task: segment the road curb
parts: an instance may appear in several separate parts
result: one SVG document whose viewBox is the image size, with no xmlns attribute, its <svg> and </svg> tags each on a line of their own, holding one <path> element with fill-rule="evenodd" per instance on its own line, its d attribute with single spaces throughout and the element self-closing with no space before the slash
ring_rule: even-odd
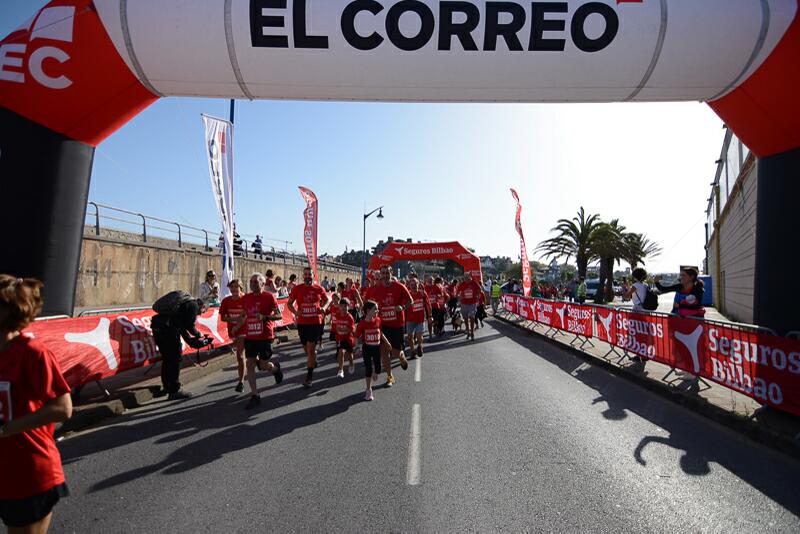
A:
<svg viewBox="0 0 800 534">
<path fill-rule="evenodd" d="M 527 328 L 520 324 L 495 314 L 491 318 L 525 332 L 571 353 L 577 357 L 594 366 L 600 367 L 616 375 L 638 384 L 646 389 L 685 407 L 733 430 L 761 444 L 788 454 L 796 458 L 800 458 L 800 442 L 795 437 L 773 431 L 751 418 L 743 417 L 699 397 L 677 389 L 663 382 L 630 371 L 625 368 L 581 350 L 573 346 Z"/>
</svg>

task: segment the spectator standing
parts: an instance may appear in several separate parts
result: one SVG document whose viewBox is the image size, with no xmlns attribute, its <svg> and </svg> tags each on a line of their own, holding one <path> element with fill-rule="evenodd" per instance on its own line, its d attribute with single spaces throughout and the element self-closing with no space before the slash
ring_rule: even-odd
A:
<svg viewBox="0 0 800 534">
<path fill-rule="evenodd" d="M 219 292 L 220 288 L 215 271 L 211 270 L 206 273 L 206 277 L 203 283 L 200 284 L 199 298 L 206 302 L 209 307 L 217 307 L 220 305 Z"/>
<path fill-rule="evenodd" d="M 252 242 L 252 246 L 254 253 L 258 254 L 258 257 L 261 258 L 263 253 L 263 249 L 262 240 L 260 236 L 261 235 L 256 235 L 256 237 L 253 243 Z"/>
<path fill-rule="evenodd" d="M 331 284 L 327 276 L 325 276 L 321 284 L 322 288 L 327 292 L 328 291 L 330 291 Z"/>
<path fill-rule="evenodd" d="M 40 312 L 43 304 L 41 294 L 42 282 L 31 278 L 22 279 L 0 274 L 0 415 L 0 456 L 2 479 L 0 486 L 0 518 L 11 532 L 44 533 L 48 530 L 55 504 L 69 494 L 65 481 L 60 455 L 53 436 L 55 423 L 70 419 L 72 412 L 70 389 L 60 370 L 56 357 L 43 344 L 21 333 Z"/>
<path fill-rule="evenodd" d="M 574 278 L 569 281 L 566 287 L 566 297 L 570 302 L 574 302 L 576 299 L 576 291 L 578 284 L 578 279 Z"/>
<path fill-rule="evenodd" d="M 274 295 L 277 295 L 278 291 L 274 278 L 274 274 L 271 269 L 267 269 L 266 273 L 265 284 L 264 290 Z"/>
<path fill-rule="evenodd" d="M 289 277 L 289 281 L 287 285 L 288 290 L 290 294 L 291 292 L 297 284 L 297 275 L 293 273 Z"/>
<path fill-rule="evenodd" d="M 661 276 L 655 278 L 656 286 L 660 292 L 665 293 L 674 292 L 676 293 L 673 303 L 673 308 L 672 312 L 681 316 L 691 316 L 702 317 L 706 314 L 702 303 L 704 292 L 704 286 L 702 281 L 698 280 L 698 271 L 692 267 L 684 267 L 680 273 L 680 280 L 678 284 L 667 286 L 660 285 Z"/>
<path fill-rule="evenodd" d="M 623 294 L 623 299 L 632 301 L 632 311 L 637 312 L 645 312 L 644 303 L 649 289 L 645 282 L 648 273 L 642 268 L 633 269 L 632 276 L 634 282 L 630 288 L 627 288 Z"/>
<path fill-rule="evenodd" d="M 289 294 L 288 284 L 287 284 L 286 280 L 281 280 L 280 286 L 279 286 L 278 290 L 278 294 L 277 296 L 279 299 L 288 298 Z"/>
<path fill-rule="evenodd" d="M 233 236 L 233 242 L 234 256 L 243 256 L 243 241 L 241 237 L 236 230 L 236 226 L 234 223 Z"/>
</svg>

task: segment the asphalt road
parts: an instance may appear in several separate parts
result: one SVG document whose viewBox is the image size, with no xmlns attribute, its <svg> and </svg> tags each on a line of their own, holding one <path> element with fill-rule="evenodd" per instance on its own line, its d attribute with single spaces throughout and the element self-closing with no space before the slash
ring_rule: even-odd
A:
<svg viewBox="0 0 800 534">
<path fill-rule="evenodd" d="M 223 370 L 189 386 L 196 398 L 178 402 L 158 400 L 103 427 L 65 439 L 61 445 L 71 495 L 57 507 L 52 528 L 54 532 L 445 531 L 697 531 L 800 532 L 800 462 L 750 441 L 651 392 L 586 363 L 566 351 L 499 322 L 491 322 L 469 343 L 460 335 L 432 344 L 422 361 L 412 361 L 408 371 L 397 370 L 398 384 L 392 389 L 377 388 L 374 403 L 363 402 L 362 364 L 354 375 L 337 380 L 330 347 L 323 354 L 313 390 L 301 389 L 304 362 L 296 346 L 280 349 L 287 380 L 277 387 L 270 376 L 261 376 L 262 404 L 254 413 L 243 410 L 247 396 L 234 394 L 235 370 Z"/>
</svg>

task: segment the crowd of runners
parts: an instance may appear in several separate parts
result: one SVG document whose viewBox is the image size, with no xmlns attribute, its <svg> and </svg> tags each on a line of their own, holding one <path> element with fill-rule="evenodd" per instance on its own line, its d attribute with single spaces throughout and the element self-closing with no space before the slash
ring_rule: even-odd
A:
<svg viewBox="0 0 800 534">
<path fill-rule="evenodd" d="M 306 372 L 303 387 L 312 388 L 319 351 L 324 348 L 326 323 L 330 325 L 329 339 L 335 342 L 338 378 L 344 378 L 346 362 L 348 375 L 355 373 L 356 356 L 360 354 L 364 365 L 365 401 L 374 400 L 373 387 L 384 373 L 386 386 L 391 387 L 397 382 L 392 370 L 392 361 L 398 361 L 403 370 L 408 369 L 408 359 L 423 358 L 426 331 L 430 340 L 445 335 L 448 319 L 454 333 L 465 333 L 467 340 L 474 340 L 475 330 L 481 326 L 486 315 L 486 296 L 482 287 L 468 274 L 447 284 L 439 277 L 426 276 L 423 282 L 412 272 L 402 282 L 393 277 L 391 266 L 382 266 L 377 279 L 364 286 L 350 278 L 338 284 L 331 294 L 315 281 L 310 267 L 304 268 L 302 281 L 289 287 L 288 308 L 295 318 L 298 336 L 306 357 Z M 233 341 L 238 363 L 238 379 L 235 391 L 243 393 L 246 381 L 251 395 L 245 407 L 250 410 L 260 404 L 256 375 L 256 371 L 268 371 L 277 383 L 282 383 L 283 375 L 280 364 L 274 356 L 275 331 L 274 324 L 282 318 L 275 294 L 265 290 L 266 277 L 255 272 L 249 279 L 249 293 L 239 279 L 232 280 L 228 286 L 232 294 L 221 301 L 220 317 L 227 325 L 229 336 Z"/>
</svg>

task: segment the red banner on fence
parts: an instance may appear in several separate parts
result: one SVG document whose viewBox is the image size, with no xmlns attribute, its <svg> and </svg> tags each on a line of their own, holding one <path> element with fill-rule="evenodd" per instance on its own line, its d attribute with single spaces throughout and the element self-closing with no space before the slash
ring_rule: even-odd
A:
<svg viewBox="0 0 800 534">
<path fill-rule="evenodd" d="M 713 381 L 751 397 L 760 402 L 788 412 L 800 415 L 800 341 L 783 338 L 741 328 L 674 316 L 658 315 L 525 297 L 517 295 L 503 295 L 504 309 L 521 317 L 561 330 L 588 337 L 594 337 L 634 354 Z"/>
<path fill-rule="evenodd" d="M 75 387 L 131 369 L 151 364 L 161 359 L 153 338 L 150 323 L 155 313 L 151 310 L 140 311 L 96 316 L 38 321 L 30 325 L 24 332 L 40 341 L 54 353 L 70 386 Z M 225 325 L 219 318 L 219 308 L 213 308 L 197 318 L 196 325 L 200 332 L 213 338 L 217 346 L 230 343 Z M 286 326 L 295 322 L 286 305 L 288 299 L 279 299 L 279 308 L 284 320 L 276 322 L 276 326 Z M 184 344 L 184 354 L 194 353 L 193 349 Z"/>
</svg>

